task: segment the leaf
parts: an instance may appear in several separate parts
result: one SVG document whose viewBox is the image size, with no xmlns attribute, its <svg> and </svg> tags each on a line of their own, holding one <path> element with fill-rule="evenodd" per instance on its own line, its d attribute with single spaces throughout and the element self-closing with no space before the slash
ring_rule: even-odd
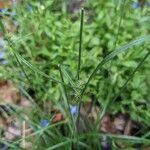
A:
<svg viewBox="0 0 150 150">
<path fill-rule="evenodd" d="M 57 83 L 61 83 L 61 84 L 72 88 L 72 86 L 65 84 L 62 82 L 46 74 L 37 68 L 32 65 L 32 64 L 25 60 L 22 56 L 15 52 L 11 49 L 11 51 L 19 61 L 18 64 L 19 62 L 20 64 L 21 67 L 23 65 L 20 63 L 20 60 L 22 62 L 27 66 L 33 71 L 39 74 L 44 77 L 49 79 L 53 82 Z M 75 87 L 73 88 L 77 88 L 79 87 Z"/>
<path fill-rule="evenodd" d="M 80 97 L 81 97 L 82 100 L 82 97 L 86 90 L 90 82 L 95 75 L 99 69 L 101 69 L 103 65 L 107 63 L 107 62 L 111 60 L 116 56 L 121 53 L 126 51 L 127 50 L 132 47 L 140 44 L 147 41 L 150 41 L 150 35 L 144 35 L 146 36 L 142 36 L 138 38 L 137 39 L 132 41 L 129 43 L 125 44 L 122 46 L 118 48 L 117 48 L 105 57 L 97 66 L 91 74 L 86 83 L 83 89 Z"/>
<path fill-rule="evenodd" d="M 0 22 L 0 28 L 2 29 L 3 33 L 5 33 L 5 29 L 3 24 L 1 19 Z"/>
<path fill-rule="evenodd" d="M 20 102 L 21 99 L 19 91 L 16 87 L 11 81 L 3 80 L 4 81 L 0 81 L 0 105 L 4 105 L 10 103 L 8 104 L 12 103 L 16 103 Z"/>
<path fill-rule="evenodd" d="M 53 150 L 61 147 L 70 143 L 72 141 L 69 140 L 65 140 L 67 141 L 64 141 L 53 146 L 50 146 L 52 147 L 45 149 L 48 150 Z"/>
<path fill-rule="evenodd" d="M 66 78 L 66 80 L 67 78 L 72 87 L 76 87 L 74 82 L 70 76 L 67 71 L 64 67 L 61 67 L 63 73 Z M 73 88 L 76 93 L 77 93 L 79 92 L 75 89 L 77 88 Z"/>
</svg>

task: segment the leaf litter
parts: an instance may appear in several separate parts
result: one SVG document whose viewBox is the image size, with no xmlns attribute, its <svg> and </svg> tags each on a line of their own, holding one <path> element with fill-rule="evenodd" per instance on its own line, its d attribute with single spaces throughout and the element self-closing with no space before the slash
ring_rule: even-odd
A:
<svg viewBox="0 0 150 150">
<path fill-rule="evenodd" d="M 29 100 L 28 100 L 24 97 L 22 97 L 17 87 L 12 81 L 6 80 L 0 80 L 0 116 L 1 114 L 0 123 L 0 127 L 2 131 L 3 129 L 3 138 L 7 141 L 13 141 L 22 136 L 23 129 L 22 128 L 21 120 L 18 119 L 14 114 L 8 113 L 11 112 L 11 105 L 17 105 L 20 107 L 30 109 L 31 104 Z M 112 133 L 110 134 L 125 135 L 131 135 L 137 134 L 133 132 L 134 128 L 138 128 L 137 129 L 136 131 L 141 129 L 141 124 L 132 120 L 128 114 L 119 113 L 113 116 L 107 113 L 106 113 L 102 119 L 100 123 L 99 128 L 100 132 L 107 134 Z M 81 118 L 80 124 L 81 132 L 85 132 L 87 128 L 86 126 L 85 119 L 86 118 L 92 123 L 96 121 L 98 118 L 98 113 L 101 109 L 97 106 L 94 106 L 92 102 L 93 101 L 87 101 L 82 107 L 80 112 Z M 46 103 L 44 109 L 49 113 L 47 114 L 51 113 L 52 119 L 51 123 L 56 123 L 61 121 L 65 119 L 65 117 L 61 110 L 54 108 L 53 104 L 49 103 Z M 124 142 L 117 141 L 116 144 L 120 146 L 118 147 L 124 148 L 129 146 Z M 70 111 L 72 111 L 74 116 L 77 110 L 77 106 L 73 105 L 70 105 Z M 29 126 L 31 126 L 26 124 L 26 134 L 30 134 L 34 132 Z M 27 146 L 31 147 L 32 143 L 27 141 L 25 141 Z M 46 124 L 51 121 L 46 119 Z M 23 147 L 23 143 L 20 143 L 21 147 Z M 44 127 L 45 125 L 45 119 L 44 121 Z M 42 120 L 42 124 L 43 126 L 43 122 Z M 144 149 L 148 150 L 148 148 Z"/>
</svg>

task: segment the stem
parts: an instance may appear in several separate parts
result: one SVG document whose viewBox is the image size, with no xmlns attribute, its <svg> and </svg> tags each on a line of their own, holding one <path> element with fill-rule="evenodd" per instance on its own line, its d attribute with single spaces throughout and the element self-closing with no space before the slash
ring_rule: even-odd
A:
<svg viewBox="0 0 150 150">
<path fill-rule="evenodd" d="M 84 10 L 82 7 L 81 11 L 81 15 L 80 28 L 80 34 L 79 49 L 79 53 L 78 62 L 77 77 L 78 82 L 80 79 L 80 73 L 81 63 L 81 59 L 82 45 L 82 38 L 83 40 L 82 36 L 83 32 L 83 28 L 84 14 Z M 82 99 L 80 97 L 79 101 L 80 100 L 78 111 L 77 118 L 77 127 L 76 127 L 78 131 L 80 116 L 80 111 L 82 103 Z M 79 138 L 77 133 L 77 149 L 79 150 Z"/>
<path fill-rule="evenodd" d="M 77 78 L 79 81 L 80 77 L 80 72 L 81 60 L 81 56 L 82 44 L 82 40 L 83 26 L 84 14 L 84 10 L 82 7 L 81 11 L 81 15 L 80 30 L 80 35 L 79 50 L 79 54 L 78 65 Z M 80 100 L 78 111 L 77 120 L 77 128 L 78 128 L 80 116 L 80 111 L 82 103 L 82 98 L 78 99 Z"/>
<path fill-rule="evenodd" d="M 83 28 L 84 14 L 84 10 L 82 7 L 81 11 L 81 15 L 80 28 L 80 35 L 79 48 L 79 52 L 78 63 L 77 76 L 78 81 L 80 78 L 80 71 L 81 63 L 81 59 L 82 45 L 82 38 L 83 40 L 82 36 L 83 32 Z"/>
</svg>

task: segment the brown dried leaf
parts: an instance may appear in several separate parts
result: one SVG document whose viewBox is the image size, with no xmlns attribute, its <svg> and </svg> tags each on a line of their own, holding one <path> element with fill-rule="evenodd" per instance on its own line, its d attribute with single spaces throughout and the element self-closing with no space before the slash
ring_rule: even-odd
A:
<svg viewBox="0 0 150 150">
<path fill-rule="evenodd" d="M 7 132 L 8 132 L 16 136 L 21 136 L 21 130 L 17 128 L 13 127 L 9 126 L 11 127 L 8 127 Z"/>
<path fill-rule="evenodd" d="M 10 6 L 11 0 L 0 0 L 0 8 L 4 8 L 8 6 L 9 4 Z"/>
<path fill-rule="evenodd" d="M 53 105 L 51 101 L 47 102 L 43 102 L 44 113 L 45 112 L 48 114 L 50 114 L 52 110 Z"/>
<path fill-rule="evenodd" d="M 78 12 L 83 4 L 84 0 L 71 0 L 73 1 L 69 1 L 68 7 L 68 11 L 71 13 L 75 13 Z"/>
<path fill-rule="evenodd" d="M 31 102 L 24 97 L 21 97 L 21 100 L 19 105 L 22 107 L 31 107 Z"/>
<path fill-rule="evenodd" d="M 92 107 L 92 109 L 89 115 L 89 117 L 92 121 L 96 121 L 97 119 L 98 114 L 100 110 L 100 108 L 98 107 Z"/>
<path fill-rule="evenodd" d="M 4 119 L 0 119 L 0 129 L 5 130 L 6 128 L 6 121 Z"/>
<path fill-rule="evenodd" d="M 100 128 L 102 132 L 107 133 L 115 133 L 115 130 L 114 125 L 112 121 L 112 120 L 108 114 L 106 114 L 103 118 L 101 122 Z"/>
<path fill-rule="evenodd" d="M 26 135 L 30 135 L 29 134 L 33 133 L 33 129 L 31 128 L 27 128 L 25 131 Z"/>
<path fill-rule="evenodd" d="M 16 87 L 11 81 L 3 80 L 1 81 L 0 82 L 0 105 L 4 105 L 10 103 L 8 104 L 13 103 L 18 103 L 20 100 L 21 99 L 19 91 Z"/>
<path fill-rule="evenodd" d="M 6 131 L 4 134 L 4 136 L 5 140 L 12 141 L 16 139 L 16 136 L 15 135 L 11 133 Z"/>
<path fill-rule="evenodd" d="M 52 122 L 55 123 L 63 120 L 64 118 L 62 113 L 60 112 L 56 112 L 53 117 L 53 118 Z"/>
<path fill-rule="evenodd" d="M 85 116 L 86 116 L 91 112 L 92 108 L 92 101 L 89 101 L 85 103 L 81 106 L 80 113 L 80 115 L 84 117 Z"/>
<path fill-rule="evenodd" d="M 124 131 L 124 130 L 126 123 L 126 119 L 124 114 L 121 114 L 117 115 L 114 119 L 114 120 L 113 124 L 116 131 L 116 133 L 123 133 Z"/>
<path fill-rule="evenodd" d="M 128 148 L 129 147 L 128 143 L 126 143 L 122 141 L 116 141 L 115 143 L 121 148 Z"/>
<path fill-rule="evenodd" d="M 131 133 L 132 124 L 132 120 L 130 118 L 127 122 L 127 123 L 124 130 L 124 135 L 130 135 Z"/>
<path fill-rule="evenodd" d="M 143 149 L 146 150 L 150 150 L 150 145 L 145 148 Z"/>
<path fill-rule="evenodd" d="M 20 147 L 24 149 L 28 149 L 32 147 L 32 143 L 25 140 L 26 141 L 23 141 L 20 143 Z"/>
</svg>

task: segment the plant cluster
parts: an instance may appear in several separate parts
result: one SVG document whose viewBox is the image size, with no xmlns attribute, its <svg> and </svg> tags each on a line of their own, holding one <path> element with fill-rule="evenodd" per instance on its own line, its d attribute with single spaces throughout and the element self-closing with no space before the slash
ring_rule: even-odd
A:
<svg viewBox="0 0 150 150">
<path fill-rule="evenodd" d="M 36 105 L 30 116 L 31 122 L 38 122 L 39 118 L 45 116 L 45 112 L 41 112 L 45 103 L 52 103 L 63 112 L 64 116 L 70 121 L 63 129 L 54 128 L 57 129 L 53 132 L 46 130 L 54 125 L 48 125 L 47 118 L 41 121 L 42 127 L 46 122 L 46 128 L 39 130 L 43 135 L 44 142 L 53 149 L 63 146 L 67 149 L 77 140 L 78 145 L 88 148 L 96 145 L 99 134 L 95 134 L 94 126 L 90 129 L 93 134 L 76 135 L 78 131 L 78 122 L 80 122 L 80 110 L 83 102 L 92 101 L 98 105 L 101 109 L 100 116 L 96 116 L 100 122 L 105 113 L 117 114 L 119 112 L 130 114 L 131 118 L 143 124 L 143 134 L 149 130 L 150 110 L 148 109 L 150 105 L 150 81 L 149 75 L 150 71 L 149 47 L 150 37 L 149 17 L 150 7 L 147 5 L 136 8 L 132 6 L 132 1 L 125 0 L 121 1 L 117 0 L 111 0 L 106 2 L 105 0 L 98 1 L 98 0 L 87 1 L 81 4 L 85 9 L 84 17 L 80 19 L 80 11 L 76 10 L 73 14 L 68 12 L 68 6 L 71 1 L 52 1 L 46 0 L 42 2 L 38 1 L 32 1 L 23 2 L 15 9 L 16 13 L 12 18 L 17 25 L 17 32 L 13 33 L 6 33 L 5 38 L 7 42 L 7 49 L 8 47 L 7 58 L 8 64 L 4 64 L 0 69 L 3 73 L 2 76 L 6 78 L 12 79 L 18 84 L 22 94 L 29 98 L 34 97 Z M 96 137 L 94 141 L 88 145 L 90 136 Z M 134 139 L 132 140 L 138 142 L 145 139 Z M 78 111 L 74 118 L 72 112 Z M 58 132 L 59 130 L 64 131 L 64 135 Z M 109 135 L 112 138 L 118 138 L 117 136 Z M 48 144 L 49 137 L 53 138 Z M 127 140 L 129 137 L 125 137 Z"/>
</svg>

